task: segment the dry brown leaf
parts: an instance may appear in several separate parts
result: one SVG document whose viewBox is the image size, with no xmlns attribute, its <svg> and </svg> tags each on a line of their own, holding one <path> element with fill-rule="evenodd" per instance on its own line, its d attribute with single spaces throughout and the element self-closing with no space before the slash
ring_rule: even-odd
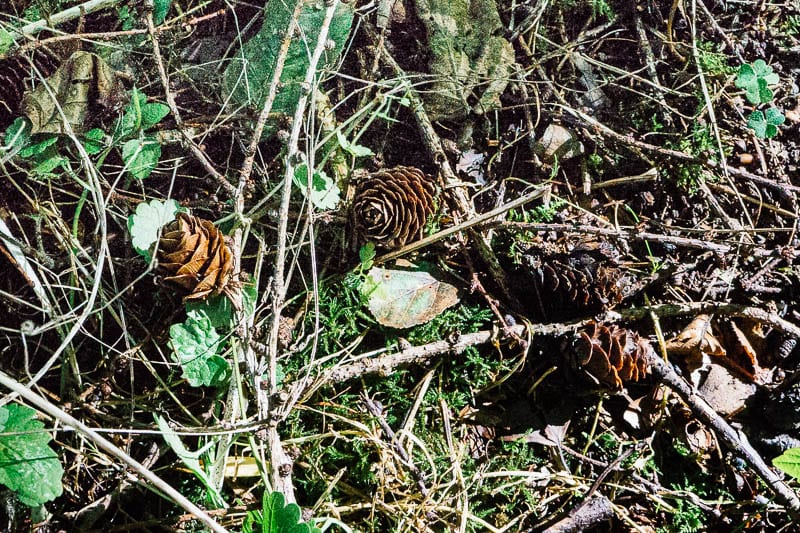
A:
<svg viewBox="0 0 800 533">
<path fill-rule="evenodd" d="M 722 345 L 713 334 L 711 326 L 711 316 L 704 314 L 700 314 L 693 320 L 674 338 L 667 341 L 666 346 L 667 351 L 674 355 L 682 356 L 701 360 L 703 355 L 723 356 L 727 353 Z"/>
</svg>

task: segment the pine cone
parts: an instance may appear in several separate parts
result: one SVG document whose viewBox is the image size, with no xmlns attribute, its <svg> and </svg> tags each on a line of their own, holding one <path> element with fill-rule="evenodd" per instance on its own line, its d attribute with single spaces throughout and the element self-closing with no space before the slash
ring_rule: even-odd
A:
<svg viewBox="0 0 800 533">
<path fill-rule="evenodd" d="M 544 320 L 571 318 L 580 314 L 599 313 L 612 308 L 622 301 L 631 279 L 627 278 L 620 269 L 612 265 L 605 258 L 596 258 L 586 251 L 578 250 L 568 254 L 556 254 L 532 258 L 527 261 L 533 271 L 533 279 Z"/>
<path fill-rule="evenodd" d="M 432 180 L 423 174 L 419 169 L 402 166 L 369 174 L 357 186 L 352 210 L 353 226 L 361 241 L 370 241 L 380 248 L 399 248 L 410 242 L 422 238 L 425 225 L 429 217 L 434 214 L 436 187 Z"/>
<path fill-rule="evenodd" d="M 209 221 L 183 213 L 178 213 L 177 218 L 163 229 L 159 245 L 159 267 L 169 273 L 164 279 L 185 289 L 190 292 L 183 300 L 201 300 L 212 294 L 220 294 L 230 279 L 233 266 L 232 255 L 225 242 L 223 234 Z"/>
<path fill-rule="evenodd" d="M 636 333 L 614 325 L 606 326 L 594 322 L 590 327 L 580 332 L 574 347 L 580 366 L 601 383 L 606 385 L 613 389 L 620 390 L 625 382 L 634 382 L 643 378 L 649 372 L 645 354 L 652 349 L 648 341 L 639 337 Z"/>
</svg>

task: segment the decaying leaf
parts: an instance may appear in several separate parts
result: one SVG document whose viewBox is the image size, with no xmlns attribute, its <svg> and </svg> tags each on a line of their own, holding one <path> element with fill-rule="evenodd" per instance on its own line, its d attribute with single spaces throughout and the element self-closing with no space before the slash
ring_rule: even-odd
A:
<svg viewBox="0 0 800 533">
<path fill-rule="evenodd" d="M 24 96 L 22 104 L 22 112 L 31 121 L 32 127 L 31 134 L 42 133 L 64 133 L 64 121 L 69 123 L 73 131 L 80 133 L 86 130 L 87 119 L 96 108 L 110 108 L 124 100 L 124 92 L 121 83 L 107 63 L 97 55 L 79 50 L 65 60 L 56 71 L 35 89 Z"/>
<path fill-rule="evenodd" d="M 675 355 L 698 359 L 702 359 L 703 354 L 717 356 L 724 356 L 726 353 L 725 349 L 713 334 L 711 327 L 711 316 L 704 314 L 700 314 L 690 324 L 685 327 L 683 331 L 674 338 L 666 342 L 666 347 L 667 351 Z"/>
<path fill-rule="evenodd" d="M 745 380 L 740 374 L 717 362 L 712 362 L 703 370 L 704 377 L 701 382 L 692 381 L 698 391 L 714 410 L 722 416 L 732 416 L 743 409 L 747 400 L 756 393 L 756 385 L 749 380 Z M 696 374 L 691 374 L 694 379 Z"/>
<path fill-rule="evenodd" d="M 427 322 L 459 301 L 458 289 L 454 286 L 438 280 L 426 271 L 395 270 L 378 267 L 371 269 L 361 291 L 368 296 L 368 308 L 379 323 L 385 326 L 401 329 L 407 328 Z"/>
</svg>

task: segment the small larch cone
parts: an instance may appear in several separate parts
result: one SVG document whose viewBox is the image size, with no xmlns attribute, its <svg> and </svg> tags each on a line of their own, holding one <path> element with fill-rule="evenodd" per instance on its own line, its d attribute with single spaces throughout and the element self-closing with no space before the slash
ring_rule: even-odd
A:
<svg viewBox="0 0 800 533">
<path fill-rule="evenodd" d="M 223 234 L 209 221 L 183 213 L 178 213 L 177 218 L 164 228 L 159 243 L 159 267 L 169 274 L 164 279 L 183 288 L 190 293 L 183 300 L 201 300 L 210 295 L 221 293 L 229 282 L 233 268 L 233 258 L 231 252 L 225 242 Z"/>
<path fill-rule="evenodd" d="M 436 207 L 436 185 L 420 169 L 400 166 L 371 173 L 358 184 L 353 202 L 352 213 L 353 226 L 359 238 L 363 241 L 371 241 L 378 247 L 387 249 L 398 248 L 421 238 L 427 221 L 434 214 Z"/>
<path fill-rule="evenodd" d="M 620 390 L 624 383 L 637 381 L 645 377 L 648 371 L 648 366 L 646 356 L 647 351 L 652 349 L 648 341 L 639 337 L 636 333 L 614 325 L 609 326 L 595 323 L 579 333 L 579 337 L 574 347 L 578 360 L 579 365 L 599 382 L 615 390 Z"/>
</svg>

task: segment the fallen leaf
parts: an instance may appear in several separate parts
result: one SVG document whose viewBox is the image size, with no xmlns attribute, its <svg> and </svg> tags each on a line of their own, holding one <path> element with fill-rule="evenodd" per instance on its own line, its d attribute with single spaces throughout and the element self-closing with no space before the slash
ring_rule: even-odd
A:
<svg viewBox="0 0 800 533">
<path fill-rule="evenodd" d="M 458 289 L 454 286 L 436 279 L 429 272 L 421 271 L 392 270 L 375 266 L 369 272 L 361 291 L 368 296 L 368 308 L 379 323 L 385 326 L 402 329 L 425 323 L 429 321 L 459 301 Z"/>
<path fill-rule="evenodd" d="M 667 351 L 674 355 L 696 358 L 701 359 L 703 354 L 717 356 L 723 356 L 727 353 L 724 348 L 712 333 L 711 324 L 711 316 L 704 314 L 699 315 L 689 324 L 674 338 L 666 342 L 666 347 Z"/>
</svg>

